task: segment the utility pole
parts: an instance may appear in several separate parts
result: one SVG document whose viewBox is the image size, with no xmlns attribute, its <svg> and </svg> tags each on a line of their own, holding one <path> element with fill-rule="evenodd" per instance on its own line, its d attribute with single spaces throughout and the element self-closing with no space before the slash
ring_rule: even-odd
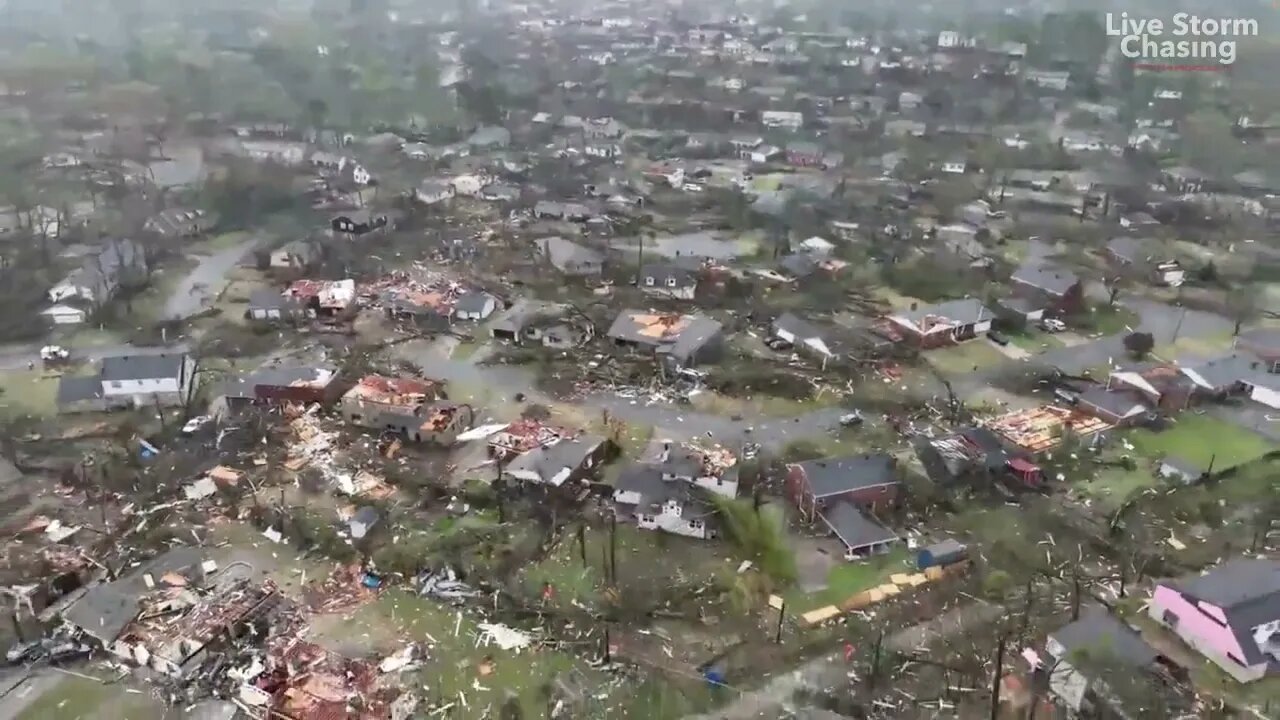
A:
<svg viewBox="0 0 1280 720">
<path fill-rule="evenodd" d="M 1178 337 L 1184 320 L 1188 310 L 1185 306 L 1182 309 L 1174 329 L 1170 343 L 1175 343 Z"/>
<path fill-rule="evenodd" d="M 785 615 L 786 603 L 784 599 L 778 609 L 778 617 L 775 640 L 775 644 L 781 644 L 782 639 L 783 623 Z"/>
<path fill-rule="evenodd" d="M 579 546 L 579 551 L 582 565 L 585 569 L 587 565 L 587 558 L 585 540 L 585 525 L 579 524 L 577 531 L 577 538 Z"/>
<path fill-rule="evenodd" d="M 611 518 L 610 527 L 609 562 L 611 583 L 616 585 L 617 581 L 616 569 L 616 560 L 617 538 L 616 532 L 617 528 L 617 518 L 615 513 Z"/>
<path fill-rule="evenodd" d="M 1003 664 L 1007 641 L 1007 635 L 1002 635 L 998 644 L 991 691 L 992 695 L 990 713 L 990 720 L 998 720 L 1000 703 L 1000 687 L 1003 671 Z"/>
<path fill-rule="evenodd" d="M 881 655 L 884 633 L 882 630 L 878 635 L 873 651 L 871 663 L 867 678 L 867 687 L 869 693 L 873 693 L 878 682 L 879 666 Z"/>
</svg>

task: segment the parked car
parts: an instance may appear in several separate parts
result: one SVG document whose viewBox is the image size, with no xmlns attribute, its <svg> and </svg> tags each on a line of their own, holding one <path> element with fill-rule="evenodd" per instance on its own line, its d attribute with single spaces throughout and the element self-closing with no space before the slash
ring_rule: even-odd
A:
<svg viewBox="0 0 1280 720">
<path fill-rule="evenodd" d="M 1065 323 L 1055 318 L 1045 318 L 1040 321 L 1039 328 L 1047 332 L 1054 333 L 1065 331 L 1067 327 Z"/>
<path fill-rule="evenodd" d="M 1008 345 L 1009 339 L 1005 336 L 995 331 L 990 331 L 986 334 L 988 338 L 997 345 L 1004 346 Z"/>
<path fill-rule="evenodd" d="M 198 432 L 203 428 L 213 422 L 213 417 L 206 415 L 201 415 L 189 419 L 183 426 L 180 431 L 182 435 L 189 436 Z"/>
</svg>

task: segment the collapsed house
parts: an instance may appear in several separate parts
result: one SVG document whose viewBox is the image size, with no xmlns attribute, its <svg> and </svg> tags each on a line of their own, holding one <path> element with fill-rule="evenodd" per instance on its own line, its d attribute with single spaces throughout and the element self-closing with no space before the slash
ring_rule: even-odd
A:
<svg viewBox="0 0 1280 720">
<path fill-rule="evenodd" d="M 356 304 L 356 289 L 354 280 L 322 281 L 304 279 L 293 282 L 284 292 L 284 296 L 300 303 L 307 309 L 320 316 L 333 317 L 343 314 Z"/>
<path fill-rule="evenodd" d="M 469 288 L 457 282 L 441 281 L 422 283 L 409 281 L 386 288 L 382 293 L 381 300 L 388 316 L 393 319 L 409 320 L 424 328 L 440 330 L 446 329 L 457 321 L 475 321 L 487 319 L 497 310 L 500 304 L 497 298 L 488 293 Z"/>
<path fill-rule="evenodd" d="M 372 660 L 345 658 L 299 636 L 277 636 L 268 645 L 264 662 L 256 659 L 251 665 L 235 673 L 241 680 L 238 696 L 241 706 L 258 718 L 282 718 L 286 720 L 327 720 L 332 717 L 350 720 L 409 720 L 419 703 L 416 694 L 404 691 L 400 682 L 391 680 L 396 676 L 380 674 L 379 663 Z"/>
<path fill-rule="evenodd" d="M 70 597 L 61 610 L 61 620 L 82 632 L 120 660 L 173 677 L 185 677 L 216 654 L 217 650 L 247 631 L 255 623 L 265 618 L 280 602 L 279 590 L 269 581 L 254 583 L 247 566 L 234 565 L 220 571 L 198 548 L 178 547 L 146 562 L 120 578 L 85 587 Z"/>
</svg>

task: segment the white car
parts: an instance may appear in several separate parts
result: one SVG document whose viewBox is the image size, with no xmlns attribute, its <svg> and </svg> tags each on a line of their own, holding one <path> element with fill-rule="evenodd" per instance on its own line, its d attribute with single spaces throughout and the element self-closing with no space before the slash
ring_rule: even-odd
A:
<svg viewBox="0 0 1280 720">
<path fill-rule="evenodd" d="M 181 429 L 181 435 L 193 435 L 207 425 L 213 422 L 213 417 L 206 415 L 194 416 L 186 422 Z"/>
<path fill-rule="evenodd" d="M 1068 327 L 1062 321 L 1054 318 L 1046 318 L 1040 321 L 1040 327 L 1047 332 L 1053 333 L 1065 331 Z"/>
</svg>

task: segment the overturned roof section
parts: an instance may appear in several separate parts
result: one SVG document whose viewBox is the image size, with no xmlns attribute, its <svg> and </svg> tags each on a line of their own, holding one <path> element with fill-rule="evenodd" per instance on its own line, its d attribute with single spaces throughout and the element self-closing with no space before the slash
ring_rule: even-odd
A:
<svg viewBox="0 0 1280 720">
<path fill-rule="evenodd" d="M 388 405 L 410 405 L 415 406 L 440 397 L 442 384 L 436 381 L 413 378 L 388 377 L 379 375 L 370 375 L 364 377 L 344 396 L 344 400 L 350 400 Z"/>
</svg>

